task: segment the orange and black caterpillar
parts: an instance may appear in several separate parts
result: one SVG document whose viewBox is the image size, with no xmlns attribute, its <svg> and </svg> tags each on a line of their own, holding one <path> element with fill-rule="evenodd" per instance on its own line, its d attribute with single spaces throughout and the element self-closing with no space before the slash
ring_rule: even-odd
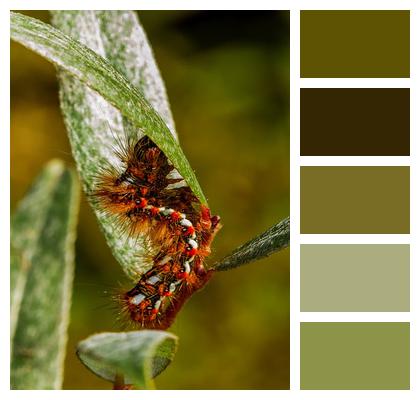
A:
<svg viewBox="0 0 420 400">
<path fill-rule="evenodd" d="M 158 329 L 166 329 L 171 325 L 177 313 L 185 301 L 196 291 L 204 286 L 211 277 L 212 271 L 207 271 L 203 265 L 204 258 L 209 255 L 211 242 L 221 225 L 219 216 L 212 216 L 208 207 L 200 203 L 189 187 L 186 186 L 184 180 L 170 163 L 165 155 L 146 135 L 139 140 L 121 144 L 117 154 L 124 166 L 122 173 L 118 174 L 114 169 L 105 170 L 98 180 L 93 197 L 98 201 L 105 212 L 116 216 L 121 224 L 126 227 L 131 235 L 146 234 L 157 251 L 152 258 L 152 266 L 140 279 L 134 288 L 120 296 L 124 310 L 132 320 L 145 328 Z"/>
</svg>

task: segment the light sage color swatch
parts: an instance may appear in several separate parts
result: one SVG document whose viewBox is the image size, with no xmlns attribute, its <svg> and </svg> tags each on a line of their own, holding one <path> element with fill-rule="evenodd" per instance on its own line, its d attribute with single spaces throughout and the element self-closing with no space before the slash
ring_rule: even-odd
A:
<svg viewBox="0 0 420 400">
<path fill-rule="evenodd" d="M 300 250 L 301 279 L 300 283 L 301 311 L 307 312 L 410 312 L 410 249 L 408 244 L 302 244 Z"/>
</svg>

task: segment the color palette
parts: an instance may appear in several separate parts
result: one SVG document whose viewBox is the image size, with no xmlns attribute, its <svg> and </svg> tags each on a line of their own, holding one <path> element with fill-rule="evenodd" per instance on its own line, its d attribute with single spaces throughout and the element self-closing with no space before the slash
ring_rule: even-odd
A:
<svg viewBox="0 0 420 400">
<path fill-rule="evenodd" d="M 300 94 L 301 115 L 300 120 L 301 144 L 300 155 L 305 156 L 410 156 L 410 90 L 406 88 L 334 88 L 330 89 L 320 88 L 311 88 L 309 89 L 301 89 Z"/>
<path fill-rule="evenodd" d="M 410 354 L 409 350 L 410 334 L 409 323 L 399 322 L 379 322 L 375 323 L 353 322 L 311 323 L 301 323 L 301 358 L 300 362 L 301 374 L 301 389 L 326 389 L 330 390 L 373 389 L 383 390 L 410 389 L 409 374 Z"/>
<path fill-rule="evenodd" d="M 306 312 L 408 312 L 410 308 L 410 249 L 408 245 L 400 244 L 303 244 L 300 249 L 301 271 L 301 311 Z"/>
<path fill-rule="evenodd" d="M 300 12 L 300 78 L 300 114 L 300 141 L 295 143 L 300 152 L 300 352 L 300 388 L 328 390 L 405 390 L 410 388 L 410 230 L 410 79 L 392 79 L 410 77 L 410 10 L 309 10 Z"/>
<path fill-rule="evenodd" d="M 410 174 L 409 167 L 401 166 L 330 166 L 326 167 L 306 166 L 301 168 L 301 233 L 308 234 L 406 234 L 410 232 L 410 192 L 409 188 Z"/>
<path fill-rule="evenodd" d="M 409 51 L 410 41 L 410 15 L 408 10 L 309 10 L 300 12 L 300 50 L 301 78 L 354 78 L 358 77 L 367 78 L 402 78 L 410 76 L 410 55 Z"/>
</svg>

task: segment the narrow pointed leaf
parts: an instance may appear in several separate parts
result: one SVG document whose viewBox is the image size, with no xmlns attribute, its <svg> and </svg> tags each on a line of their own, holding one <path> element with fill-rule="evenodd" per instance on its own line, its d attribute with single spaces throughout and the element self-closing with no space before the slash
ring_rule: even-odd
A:
<svg viewBox="0 0 420 400">
<path fill-rule="evenodd" d="M 153 379 L 165 369 L 173 359 L 177 346 L 177 337 L 171 333 L 155 330 L 144 330 L 131 332 L 111 333 L 102 333 L 91 336 L 78 344 L 77 354 L 82 362 L 93 372 L 104 379 L 115 382 L 118 377 L 124 377 L 124 384 L 132 384 L 141 389 L 154 389 Z"/>
<path fill-rule="evenodd" d="M 214 265 L 212 269 L 220 271 L 232 269 L 268 256 L 273 253 L 281 250 L 289 246 L 290 240 L 290 221 L 288 217 L 275 225 L 262 234 L 246 243 L 235 250 L 229 255 Z"/>
<path fill-rule="evenodd" d="M 57 160 L 49 163 L 35 182 L 30 191 L 19 205 L 12 219 L 11 234 L 11 347 L 11 387 L 15 389 L 57 389 L 61 388 L 69 318 L 74 267 L 74 247 L 79 199 L 79 188 L 75 172 L 65 168 L 62 162 Z"/>
</svg>

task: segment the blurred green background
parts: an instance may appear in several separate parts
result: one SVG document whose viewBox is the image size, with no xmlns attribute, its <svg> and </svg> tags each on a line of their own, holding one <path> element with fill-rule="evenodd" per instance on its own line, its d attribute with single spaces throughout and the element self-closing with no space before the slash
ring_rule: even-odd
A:
<svg viewBox="0 0 420 400">
<path fill-rule="evenodd" d="M 224 227 L 216 238 L 210 263 L 289 215 L 289 13 L 275 11 L 147 11 L 138 13 L 152 45 L 166 85 L 181 143 L 207 197 L 213 212 L 221 216 Z M 268 258 L 234 270 L 216 274 L 206 288 L 193 296 L 180 313 L 171 330 L 180 337 L 180 345 L 174 361 L 156 380 L 158 389 L 289 389 L 289 253 L 288 249 Z M 11 43 L 11 203 L 13 209 L 45 162 L 56 156 L 73 163 L 58 103 L 58 88 L 54 69 L 51 64 L 19 45 Z M 64 389 L 110 389 L 110 384 L 94 376 L 78 360 L 74 353 L 77 342 L 96 332 L 120 330 L 111 296 L 113 290 L 126 283 L 122 271 L 108 249 L 85 198 L 82 198 L 76 254 L 76 270 Z M 25 12 L 44 21 L 50 20 L 47 11 Z"/>
</svg>

